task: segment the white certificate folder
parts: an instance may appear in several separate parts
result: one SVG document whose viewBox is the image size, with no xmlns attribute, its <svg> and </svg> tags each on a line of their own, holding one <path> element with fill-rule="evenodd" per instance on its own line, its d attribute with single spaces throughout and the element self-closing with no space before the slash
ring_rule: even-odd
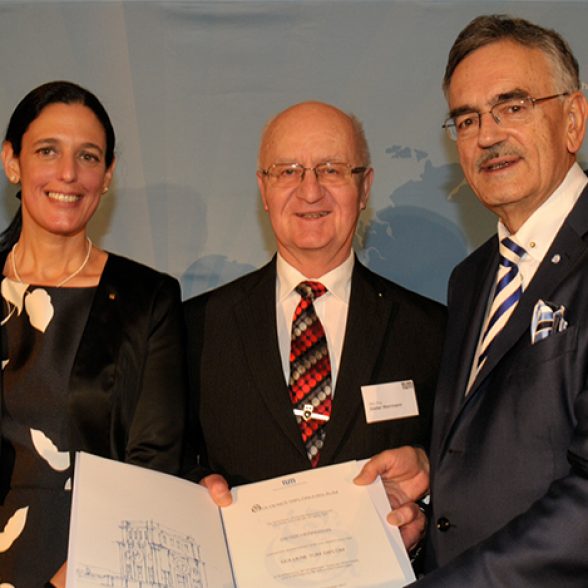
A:
<svg viewBox="0 0 588 588">
<path fill-rule="evenodd" d="M 94 588 L 98 586 L 136 588 L 391 588 L 404 586 L 415 579 L 398 530 L 385 522 L 385 512 L 390 509 L 380 481 L 369 486 L 356 486 L 352 481 L 358 470 L 357 461 L 310 470 L 270 480 L 233 488 L 233 505 L 222 509 L 216 508 L 203 487 L 169 475 L 78 452 L 74 479 L 67 579 L 68 588 Z"/>
</svg>

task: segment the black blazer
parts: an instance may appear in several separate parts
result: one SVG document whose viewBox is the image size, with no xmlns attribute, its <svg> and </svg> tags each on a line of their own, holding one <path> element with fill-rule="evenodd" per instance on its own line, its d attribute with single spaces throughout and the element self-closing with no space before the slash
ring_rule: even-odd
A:
<svg viewBox="0 0 588 588">
<path fill-rule="evenodd" d="M 95 294 L 89 315 L 74 362 L 69 387 L 68 409 L 71 417 L 71 451 L 81 450 L 105 457 L 172 473 L 178 473 L 184 432 L 186 395 L 185 363 L 182 346 L 183 322 L 179 284 L 175 279 L 133 261 L 110 253 Z M 5 482 L 11 451 L 5 445 L 2 457 Z M 0 260 L 1 268 L 6 260 L 4 255 Z"/>
<path fill-rule="evenodd" d="M 192 471 L 192 478 L 198 479 L 212 470 L 221 474 L 232 484 L 262 480 L 306 469 L 310 466 L 293 413 L 280 357 L 276 323 L 276 272 L 275 258 L 268 265 L 223 287 L 187 301 L 185 311 L 188 334 L 187 352 L 190 387 L 200 465 Z M 327 428 L 325 445 L 321 452 L 321 466 L 370 456 L 384 449 L 404 444 L 428 445 L 433 394 L 437 376 L 445 321 L 445 309 L 441 305 L 406 290 L 375 274 L 356 261 L 353 272 L 347 327 L 335 392 L 332 416 Z M 414 379 L 421 416 L 372 424 L 366 424 L 360 386 L 407 379 Z"/>
<path fill-rule="evenodd" d="M 445 566 L 427 576 L 418 586 L 483 586 L 586 587 L 588 581 L 588 402 L 588 188 L 568 216 L 505 328 L 495 339 L 488 359 L 466 398 L 464 394 L 484 314 L 498 262 L 498 239 L 492 238 L 455 269 L 449 284 L 449 326 L 436 400 L 431 455 L 433 516 L 428 545 L 428 567 Z M 532 345 L 530 332 L 533 309 L 538 299 L 565 306 L 568 328 Z"/>
</svg>

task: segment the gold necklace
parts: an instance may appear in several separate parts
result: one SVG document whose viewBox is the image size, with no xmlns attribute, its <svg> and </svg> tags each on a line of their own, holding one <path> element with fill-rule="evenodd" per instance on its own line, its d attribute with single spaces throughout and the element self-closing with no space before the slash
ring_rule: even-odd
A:
<svg viewBox="0 0 588 588">
<path fill-rule="evenodd" d="M 90 238 L 86 237 L 88 245 L 86 255 L 81 265 L 71 274 L 65 278 L 55 285 L 56 288 L 60 288 L 80 273 L 84 269 L 88 262 L 90 257 L 93 244 Z M 19 242 L 16 242 L 10 252 L 11 257 L 12 267 L 13 273 L 18 282 L 24 283 L 17 270 L 15 256 L 16 249 Z"/>
</svg>

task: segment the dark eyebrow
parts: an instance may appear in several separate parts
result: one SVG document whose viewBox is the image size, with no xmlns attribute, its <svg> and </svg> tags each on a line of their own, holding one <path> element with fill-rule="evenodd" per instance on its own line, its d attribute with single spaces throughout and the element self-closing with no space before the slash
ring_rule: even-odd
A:
<svg viewBox="0 0 588 588">
<path fill-rule="evenodd" d="M 466 114 L 471 114 L 476 113 L 478 112 L 476 108 L 475 108 L 471 106 L 465 105 L 458 108 L 454 109 L 449 112 L 449 118 L 454 118 L 461 115 Z"/>
<path fill-rule="evenodd" d="M 521 99 L 529 97 L 529 92 L 521 88 L 514 88 L 516 89 L 496 95 L 491 104 L 494 105 L 500 102 L 513 99 Z M 465 114 L 476 113 L 481 112 L 474 107 L 467 105 L 449 111 L 449 117 L 452 118 Z"/>
<path fill-rule="evenodd" d="M 37 145 L 44 144 L 57 144 L 58 140 L 51 137 L 44 137 L 34 142 L 33 145 L 35 148 Z"/>
<path fill-rule="evenodd" d="M 493 103 L 501 102 L 506 100 L 517 99 L 523 99 L 529 97 L 529 91 L 517 88 L 505 93 L 500 94 L 496 97 L 496 101 Z"/>
<path fill-rule="evenodd" d="M 45 144 L 52 145 L 57 145 L 60 143 L 60 139 L 49 136 L 50 137 L 45 137 L 38 140 L 34 142 L 33 147 L 37 147 L 37 146 Z M 80 145 L 80 148 L 85 149 L 94 149 L 100 152 L 100 154 L 103 154 L 103 149 L 98 145 L 90 141 Z"/>
<path fill-rule="evenodd" d="M 103 149 L 98 145 L 92 142 L 88 142 L 83 144 L 79 147 L 88 149 L 88 148 L 97 150 L 100 154 L 103 154 Z"/>
</svg>

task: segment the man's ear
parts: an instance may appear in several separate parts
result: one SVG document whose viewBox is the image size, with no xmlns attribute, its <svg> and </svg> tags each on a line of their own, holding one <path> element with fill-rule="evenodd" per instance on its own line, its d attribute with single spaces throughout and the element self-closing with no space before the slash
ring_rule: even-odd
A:
<svg viewBox="0 0 588 588">
<path fill-rule="evenodd" d="M 266 185 L 264 179 L 265 179 L 262 173 L 258 171 L 256 174 L 258 187 L 260 194 L 264 210 L 269 212 L 269 208 L 266 196 Z"/>
<path fill-rule="evenodd" d="M 567 136 L 567 146 L 569 153 L 574 154 L 580 150 L 584 137 L 586 129 L 586 122 L 588 115 L 588 103 L 583 93 L 579 91 L 572 94 L 568 99 L 567 114 L 567 126 L 566 130 Z"/>
<path fill-rule="evenodd" d="M 360 209 L 364 210 L 367 206 L 370 194 L 374 176 L 374 171 L 371 167 L 363 173 L 363 177 L 361 181 L 361 186 L 362 192 L 360 198 Z"/>
</svg>

